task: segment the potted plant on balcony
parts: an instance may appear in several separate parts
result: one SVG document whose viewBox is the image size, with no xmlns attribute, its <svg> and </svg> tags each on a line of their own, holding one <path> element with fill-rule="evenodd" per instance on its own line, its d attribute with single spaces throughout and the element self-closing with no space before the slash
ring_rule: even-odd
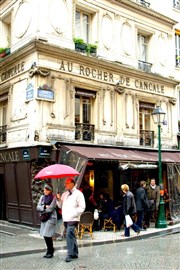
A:
<svg viewBox="0 0 180 270">
<path fill-rule="evenodd" d="M 90 54 L 96 54 L 97 48 L 97 42 L 93 43 L 95 44 L 87 44 L 87 53 Z"/>
<path fill-rule="evenodd" d="M 74 38 L 73 40 L 75 44 L 75 50 L 82 51 L 86 51 L 87 49 L 87 45 L 83 39 L 81 38 Z"/>
<path fill-rule="evenodd" d="M 8 48 L 10 47 L 6 48 L 6 55 L 9 55 L 10 53 L 10 48 Z"/>
<path fill-rule="evenodd" d="M 4 58 L 6 55 L 6 48 L 0 48 L 0 58 Z"/>
</svg>

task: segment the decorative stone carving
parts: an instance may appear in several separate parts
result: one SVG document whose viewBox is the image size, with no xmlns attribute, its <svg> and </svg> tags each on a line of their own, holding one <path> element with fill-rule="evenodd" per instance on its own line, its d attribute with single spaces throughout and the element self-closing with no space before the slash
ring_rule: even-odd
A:
<svg viewBox="0 0 180 270">
<path fill-rule="evenodd" d="M 113 25 L 111 17 L 107 14 L 103 16 L 102 21 L 101 30 L 103 43 L 105 47 L 105 48 L 109 50 L 111 48 L 113 37 Z"/>
<path fill-rule="evenodd" d="M 14 23 L 13 27 L 15 32 L 15 36 L 18 38 L 22 38 L 28 29 L 31 21 L 32 15 L 32 8 L 30 3 L 21 1 L 20 3 L 14 19 Z"/>
<path fill-rule="evenodd" d="M 119 94 L 123 94 L 125 92 L 125 88 L 119 85 L 116 85 L 114 88 L 115 91 Z"/>
<path fill-rule="evenodd" d="M 52 0 L 50 1 L 49 12 L 49 19 L 53 27 L 57 33 L 62 34 L 64 33 L 67 28 L 69 15 L 68 9 L 65 1 L 63 0 Z"/>
<path fill-rule="evenodd" d="M 33 77 L 35 75 L 39 75 L 43 77 L 46 77 L 50 75 L 50 71 L 43 69 L 39 67 L 34 66 L 34 67 L 29 70 L 29 77 Z"/>
<path fill-rule="evenodd" d="M 164 66 L 166 61 L 166 50 L 161 49 L 164 48 L 166 48 L 166 41 L 165 37 L 161 34 L 158 38 L 158 55 L 159 61 L 162 66 Z"/>
<path fill-rule="evenodd" d="M 34 137 L 34 141 L 39 141 L 39 134 L 37 130 L 35 130 Z"/>
<path fill-rule="evenodd" d="M 122 41 L 122 46 L 124 51 L 126 55 L 130 55 L 132 54 L 133 46 L 133 38 L 132 29 L 131 25 L 127 22 L 123 24 L 121 33 Z"/>
<path fill-rule="evenodd" d="M 176 105 L 176 98 L 170 98 L 169 101 L 172 105 Z"/>
</svg>

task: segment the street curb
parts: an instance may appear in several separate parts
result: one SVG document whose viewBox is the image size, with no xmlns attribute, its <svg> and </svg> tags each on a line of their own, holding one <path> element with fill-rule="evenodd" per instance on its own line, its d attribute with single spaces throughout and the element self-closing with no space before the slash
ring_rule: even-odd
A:
<svg viewBox="0 0 180 270">
<path fill-rule="evenodd" d="M 169 228 L 165 230 L 155 232 L 137 236 L 133 237 L 127 237 L 119 239 L 110 240 L 98 241 L 92 241 L 88 243 L 78 243 L 78 247 L 81 248 L 90 246 L 94 246 L 107 244 L 111 244 L 115 243 L 124 242 L 128 241 L 128 242 L 136 240 L 143 240 L 148 238 L 152 238 L 162 236 L 167 236 L 165 235 L 180 233 L 180 227 L 176 227 L 178 228 Z M 33 254 L 39 253 L 46 252 L 46 249 L 42 248 L 44 249 L 37 249 L 22 251 L 13 252 L 3 253 L 0 254 L 0 258 L 6 258 L 16 256 L 20 256 L 24 255 Z M 66 245 L 65 245 L 55 249 L 55 251 L 61 250 L 65 250 L 67 249 Z"/>
</svg>

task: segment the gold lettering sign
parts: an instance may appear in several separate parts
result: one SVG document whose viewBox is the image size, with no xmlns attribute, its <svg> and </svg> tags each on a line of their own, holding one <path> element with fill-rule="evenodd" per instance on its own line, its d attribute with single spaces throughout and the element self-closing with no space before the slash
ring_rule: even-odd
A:
<svg viewBox="0 0 180 270">
<path fill-rule="evenodd" d="M 23 71 L 24 71 L 24 64 L 25 62 L 24 61 L 20 63 L 15 66 L 14 66 L 7 70 L 2 73 L 1 74 L 1 81 L 3 81 L 7 80 L 12 77 L 13 77 Z"/>
<path fill-rule="evenodd" d="M 165 94 L 165 90 L 163 85 L 161 85 L 154 83 L 137 79 L 131 79 L 133 78 L 123 76 L 118 74 L 114 74 L 103 70 L 98 69 L 94 67 L 90 67 L 79 64 L 74 64 L 76 63 L 69 62 L 62 60 L 60 64 L 60 70 L 63 72 L 71 73 L 85 77 L 91 78 L 93 79 L 102 81 L 114 84 L 118 81 L 118 85 L 123 87 L 137 89 L 144 91 L 147 91 L 159 94 Z"/>
<path fill-rule="evenodd" d="M 0 152 L 0 163 L 12 162 L 16 162 L 20 160 L 19 158 L 19 154 L 18 151 L 14 151 L 6 152 L 2 151 L 4 152 Z"/>
</svg>

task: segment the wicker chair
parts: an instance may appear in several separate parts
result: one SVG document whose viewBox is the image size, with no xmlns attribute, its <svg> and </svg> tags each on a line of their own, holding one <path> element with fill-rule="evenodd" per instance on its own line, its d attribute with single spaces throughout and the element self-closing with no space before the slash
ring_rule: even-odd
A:
<svg viewBox="0 0 180 270">
<path fill-rule="evenodd" d="M 111 217 L 110 218 L 104 219 L 104 224 L 103 228 L 104 230 L 113 228 L 114 233 L 116 230 L 116 225 L 113 221 Z"/>
<path fill-rule="evenodd" d="M 83 239 L 82 238 L 84 234 L 89 234 L 93 240 L 93 235 L 92 231 L 93 231 L 94 214 L 92 212 L 86 211 L 88 212 L 85 212 L 81 215 L 80 220 L 78 227 L 78 233 L 79 239 Z"/>
</svg>

